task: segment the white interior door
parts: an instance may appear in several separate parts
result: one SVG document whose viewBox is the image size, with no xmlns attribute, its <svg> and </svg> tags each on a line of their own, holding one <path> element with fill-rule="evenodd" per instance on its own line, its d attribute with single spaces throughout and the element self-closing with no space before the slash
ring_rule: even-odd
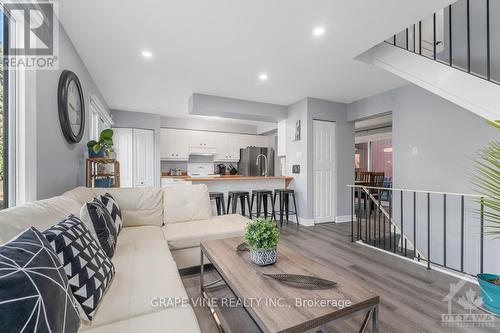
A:
<svg viewBox="0 0 500 333">
<path fill-rule="evenodd" d="M 335 203 L 336 197 L 336 175 L 335 152 L 335 122 L 313 120 L 313 164 L 314 190 L 313 194 L 314 210 L 314 217 L 315 223 L 334 222 L 336 214 L 336 207 Z"/>
<path fill-rule="evenodd" d="M 154 181 L 154 132 L 153 130 L 133 129 L 133 152 L 134 158 L 133 179 L 134 187 L 154 187 Z"/>
<path fill-rule="evenodd" d="M 116 152 L 117 159 L 120 163 L 120 187 L 133 187 L 133 133 L 131 128 L 113 128 L 113 138 L 114 148 Z"/>
</svg>

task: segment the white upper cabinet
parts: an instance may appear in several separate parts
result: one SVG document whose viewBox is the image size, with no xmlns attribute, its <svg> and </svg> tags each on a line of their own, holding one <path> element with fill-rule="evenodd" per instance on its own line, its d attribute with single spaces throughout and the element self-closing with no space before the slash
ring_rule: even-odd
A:
<svg viewBox="0 0 500 333">
<path fill-rule="evenodd" d="M 258 135 L 248 135 L 232 133 L 211 132 L 191 130 L 171 129 L 162 128 L 160 132 L 160 156 L 162 160 L 183 161 L 187 161 L 189 156 L 190 151 L 208 149 L 212 152 L 215 152 L 215 162 L 238 162 L 240 158 L 240 149 L 249 146 L 267 147 L 266 137 Z"/>
</svg>

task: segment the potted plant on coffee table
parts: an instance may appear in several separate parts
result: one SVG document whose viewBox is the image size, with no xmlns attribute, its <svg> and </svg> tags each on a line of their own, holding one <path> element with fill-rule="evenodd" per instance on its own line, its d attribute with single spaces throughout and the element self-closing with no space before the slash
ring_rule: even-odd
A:
<svg viewBox="0 0 500 333">
<path fill-rule="evenodd" d="M 500 141 L 492 141 L 489 145 L 478 153 L 478 157 L 475 163 L 477 173 L 473 183 L 484 197 L 480 200 L 484 207 L 483 211 L 478 211 L 483 217 L 486 224 L 486 234 L 496 238 L 500 238 Z M 500 316 L 500 276 L 497 274 L 490 274 L 482 273 L 477 275 L 478 282 L 481 289 L 483 304 L 486 309 Z M 500 121 L 493 121 L 491 124 L 500 130 Z"/>
<path fill-rule="evenodd" d="M 277 246 L 280 234 L 279 230 L 275 222 L 271 220 L 263 218 L 258 218 L 247 224 L 244 237 L 246 242 L 250 249 L 250 257 L 251 261 L 258 265 L 263 266 L 275 263 L 277 258 Z"/>
</svg>

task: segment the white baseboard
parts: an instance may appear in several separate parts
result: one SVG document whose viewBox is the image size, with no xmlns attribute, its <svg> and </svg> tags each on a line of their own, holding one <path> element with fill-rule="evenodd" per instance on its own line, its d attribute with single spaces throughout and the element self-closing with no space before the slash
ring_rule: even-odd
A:
<svg viewBox="0 0 500 333">
<path fill-rule="evenodd" d="M 351 222 L 351 215 L 345 215 L 343 216 L 337 216 L 335 222 L 336 223 L 342 223 Z M 356 215 L 353 216 L 354 220 L 355 222 L 356 220 Z"/>
<path fill-rule="evenodd" d="M 307 219 L 300 217 L 299 218 L 299 225 L 308 226 L 314 226 L 315 223 L 313 219 Z M 296 216 L 290 216 L 289 219 L 290 222 L 297 223 L 296 220 Z M 278 218 L 278 222 L 279 224 L 279 220 Z M 285 220 L 284 223 L 286 223 Z"/>
</svg>

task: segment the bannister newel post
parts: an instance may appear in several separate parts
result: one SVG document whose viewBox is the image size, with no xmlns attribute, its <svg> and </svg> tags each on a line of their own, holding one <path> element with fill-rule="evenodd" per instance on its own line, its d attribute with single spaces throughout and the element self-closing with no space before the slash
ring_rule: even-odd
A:
<svg viewBox="0 0 500 333">
<path fill-rule="evenodd" d="M 351 241 L 354 242 L 354 189 L 355 188 L 351 187 Z"/>
<path fill-rule="evenodd" d="M 461 197 L 461 249 L 460 262 L 461 272 L 464 272 L 464 237 L 465 219 L 465 214 L 464 201 L 465 199 L 463 195 Z"/>
<path fill-rule="evenodd" d="M 400 205 L 401 223 L 401 234 L 400 236 L 401 248 L 403 247 L 404 229 L 404 223 L 403 198 L 403 191 L 401 191 L 400 194 Z"/>
<path fill-rule="evenodd" d="M 443 259 L 443 263 L 446 268 L 447 262 L 447 207 L 447 197 L 445 193 L 443 196 Z"/>
<path fill-rule="evenodd" d="M 430 222 L 431 217 L 430 208 L 430 193 L 427 193 L 427 269 L 431 270 L 431 257 L 430 253 L 431 249 L 431 240 L 430 231 L 431 233 Z"/>
<path fill-rule="evenodd" d="M 416 235 L 417 231 L 416 224 L 416 192 L 413 192 L 413 237 L 414 255 L 416 255 L 416 249 L 417 251 L 416 244 Z"/>
<path fill-rule="evenodd" d="M 480 261 L 480 273 L 483 273 L 484 269 L 484 198 L 479 199 L 481 203 L 480 212 Z"/>
</svg>

